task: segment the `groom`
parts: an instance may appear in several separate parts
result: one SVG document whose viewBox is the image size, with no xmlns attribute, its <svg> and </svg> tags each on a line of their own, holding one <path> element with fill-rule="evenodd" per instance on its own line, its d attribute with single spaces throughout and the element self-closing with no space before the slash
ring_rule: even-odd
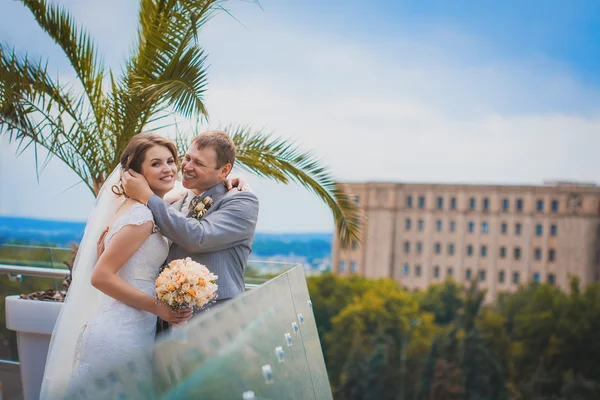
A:
<svg viewBox="0 0 600 400">
<path fill-rule="evenodd" d="M 162 234 L 172 241 L 167 261 L 189 257 L 205 266 L 218 277 L 217 303 L 244 293 L 244 268 L 250 252 L 257 221 L 259 206 L 257 197 L 250 191 L 227 190 L 225 182 L 234 164 L 236 153 L 235 145 L 228 135 L 221 131 L 207 131 L 194 138 L 183 159 L 181 169 L 183 186 L 188 190 L 183 198 L 171 205 L 153 193 L 142 175 L 130 170 L 122 175 L 122 184 L 128 196 L 148 206 L 154 215 L 155 222 Z"/>
</svg>

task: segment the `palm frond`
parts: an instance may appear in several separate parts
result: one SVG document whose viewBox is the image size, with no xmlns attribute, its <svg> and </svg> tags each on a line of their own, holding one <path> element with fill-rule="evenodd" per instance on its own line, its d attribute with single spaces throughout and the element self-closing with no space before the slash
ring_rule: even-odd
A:
<svg viewBox="0 0 600 400">
<path fill-rule="evenodd" d="M 98 54 L 91 36 L 83 29 L 77 26 L 74 20 L 68 11 L 62 7 L 49 3 L 45 0 L 20 0 L 32 13 L 41 28 L 62 48 L 75 71 L 82 85 L 97 119 L 98 128 L 103 129 L 102 109 L 103 105 L 103 89 L 104 65 Z"/>
<path fill-rule="evenodd" d="M 34 146 L 37 170 L 39 174 L 38 146 L 43 147 L 62 161 L 70 168 L 92 189 L 94 180 L 102 177 L 90 172 L 98 168 L 92 168 L 102 156 L 102 147 L 94 130 L 95 125 L 84 122 L 89 118 L 84 113 L 85 108 L 83 99 L 74 100 L 73 94 L 55 80 L 51 78 L 42 62 L 32 63 L 26 57 L 20 58 L 4 46 L 0 44 L 0 134 L 7 134 L 10 141 L 18 143 L 18 152 Z"/>
<path fill-rule="evenodd" d="M 274 138 L 260 131 L 252 132 L 248 127 L 229 127 L 224 130 L 229 133 L 236 145 L 237 151 L 236 161 L 241 168 L 249 171 L 261 177 L 268 178 L 283 183 L 296 182 L 312 191 L 324 201 L 332 211 L 341 242 L 345 244 L 349 244 L 354 241 L 360 241 L 361 212 L 350 199 L 343 186 L 335 181 L 329 172 L 313 154 L 303 151 L 294 143 L 281 138 Z"/>
<path fill-rule="evenodd" d="M 203 49 L 196 42 L 198 30 L 221 8 L 222 0 L 199 0 L 191 1 L 169 0 L 165 1 L 153 0 L 142 0 L 140 6 L 138 39 L 137 48 L 127 68 L 125 83 L 136 95 L 136 99 L 158 107 L 169 106 L 184 116 L 207 116 L 207 111 L 203 103 L 203 98 L 207 83 L 207 76 L 205 64 L 206 56 Z"/>
<path fill-rule="evenodd" d="M 135 80 L 134 90 L 139 90 L 140 96 L 147 102 L 153 104 L 163 104 L 167 107 L 171 107 L 184 117 L 190 117 L 196 115 L 209 115 L 203 103 L 203 98 L 207 83 L 207 76 L 204 64 L 206 57 L 201 48 L 193 46 L 180 53 L 176 54 L 161 76 L 156 79 L 140 78 Z"/>
</svg>

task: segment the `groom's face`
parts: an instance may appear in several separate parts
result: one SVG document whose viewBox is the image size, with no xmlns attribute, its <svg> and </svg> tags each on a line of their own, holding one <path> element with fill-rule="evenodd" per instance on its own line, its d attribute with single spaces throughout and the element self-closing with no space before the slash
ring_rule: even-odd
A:
<svg viewBox="0 0 600 400">
<path fill-rule="evenodd" d="M 224 181 L 228 173 L 226 166 L 221 168 L 217 168 L 217 155 L 215 151 L 212 147 L 206 147 L 198 149 L 193 143 L 189 148 L 184 156 L 182 163 L 182 182 L 184 187 L 192 190 L 203 191 L 214 186 L 219 183 Z"/>
</svg>

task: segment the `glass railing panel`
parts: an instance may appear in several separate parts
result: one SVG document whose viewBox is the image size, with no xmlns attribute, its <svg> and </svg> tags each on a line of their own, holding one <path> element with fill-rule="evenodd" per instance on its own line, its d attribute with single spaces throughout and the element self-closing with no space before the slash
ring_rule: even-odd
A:
<svg viewBox="0 0 600 400">
<path fill-rule="evenodd" d="M 297 267 L 263 285 L 192 319 L 185 327 L 185 334 L 169 334 L 158 340 L 154 349 L 126 362 L 118 368 L 82 385 L 82 392 L 77 393 L 76 398 L 104 398 L 108 397 L 160 399 L 234 398 L 321 399 L 332 399 L 313 316 L 309 303 L 302 267 Z M 304 342 L 305 336 L 310 341 L 308 349 Z M 303 315 L 301 324 L 298 318 L 299 310 Z"/>
<path fill-rule="evenodd" d="M 4 244 L 0 246 L 0 264 L 28 266 L 51 268 L 67 268 L 65 262 L 71 262 L 73 258 L 73 248 L 67 248 L 51 247 L 37 246 Z"/>
<path fill-rule="evenodd" d="M 301 268 L 295 268 L 286 273 L 289 280 L 291 293 L 294 303 L 295 310 L 300 326 L 300 333 L 306 353 L 307 363 L 309 367 L 311 380 L 310 384 L 315 389 L 315 397 L 318 399 L 331 399 L 331 390 L 316 323 L 314 316 L 312 305 L 304 272 Z"/>
<path fill-rule="evenodd" d="M 244 278 L 246 284 L 261 284 L 288 271 L 297 265 L 292 263 L 268 261 L 256 260 L 251 259 L 246 263 Z"/>
</svg>

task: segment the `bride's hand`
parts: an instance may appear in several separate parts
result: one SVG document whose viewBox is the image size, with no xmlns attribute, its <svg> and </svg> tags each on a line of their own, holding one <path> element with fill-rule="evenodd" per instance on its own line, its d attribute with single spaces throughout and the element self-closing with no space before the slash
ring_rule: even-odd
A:
<svg viewBox="0 0 600 400">
<path fill-rule="evenodd" d="M 171 205 L 181 199 L 185 195 L 185 191 L 182 191 L 177 189 L 174 189 L 164 195 L 163 200 Z"/>
<path fill-rule="evenodd" d="M 236 189 L 239 191 L 250 191 L 250 187 L 248 183 L 242 178 L 240 177 L 236 177 L 238 178 L 227 178 L 225 182 L 225 184 L 228 190 Z"/>
<path fill-rule="evenodd" d="M 191 318 L 193 312 L 192 308 L 186 308 L 179 310 L 173 310 L 170 306 L 160 303 L 156 303 L 156 309 L 154 313 L 156 315 L 163 320 L 167 321 L 171 324 L 177 324 L 185 322 Z"/>
</svg>

